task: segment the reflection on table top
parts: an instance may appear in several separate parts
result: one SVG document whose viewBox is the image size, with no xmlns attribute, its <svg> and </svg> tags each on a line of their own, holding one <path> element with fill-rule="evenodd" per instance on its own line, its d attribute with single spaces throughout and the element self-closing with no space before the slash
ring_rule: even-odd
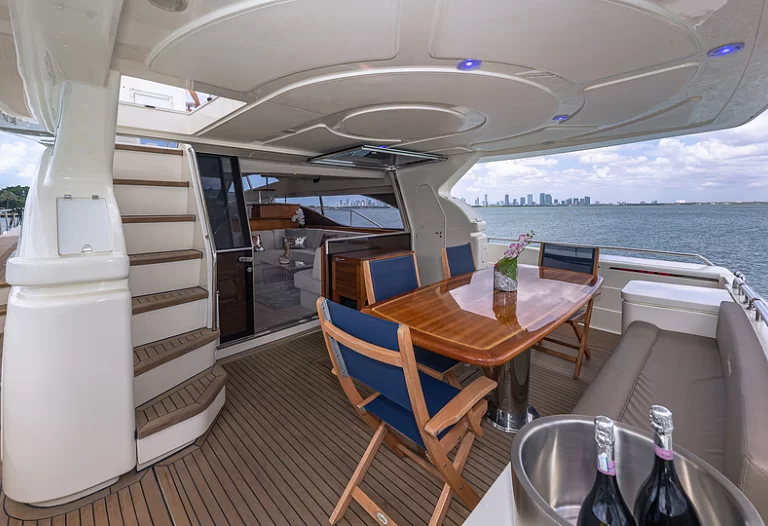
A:
<svg viewBox="0 0 768 526">
<path fill-rule="evenodd" d="M 367 307 L 366 311 L 377 316 L 410 326 L 415 344 L 438 353 L 469 363 L 481 366 L 501 365 L 550 333 L 586 304 L 598 292 L 603 280 L 586 274 L 562 270 L 520 265 L 518 275 L 518 291 L 511 293 L 493 291 L 493 269 L 489 268 L 433 284 L 414 291 Z"/>
</svg>

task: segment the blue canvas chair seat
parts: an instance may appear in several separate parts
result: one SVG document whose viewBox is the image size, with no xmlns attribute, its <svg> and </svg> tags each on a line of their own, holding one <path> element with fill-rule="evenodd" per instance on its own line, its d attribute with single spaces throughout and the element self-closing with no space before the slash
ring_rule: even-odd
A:
<svg viewBox="0 0 768 526">
<path fill-rule="evenodd" d="M 597 276 L 598 271 L 599 249 L 594 247 L 566 245 L 561 245 L 550 243 L 540 243 L 539 267 L 564 270 Z M 532 347 L 545 353 L 574 362 L 574 378 L 578 379 L 584 358 L 591 359 L 591 353 L 587 344 L 587 340 L 594 302 L 594 297 L 587 305 L 583 307 L 568 319 L 567 323 L 571 326 L 578 340 L 578 344 L 550 336 L 543 340 L 577 350 L 576 356 L 545 346 L 542 341 Z M 583 329 L 578 326 L 583 325 Z"/>
<path fill-rule="evenodd" d="M 369 402 L 362 407 L 420 446 L 425 447 L 415 416 L 410 408 L 406 408 L 384 396 L 380 395 Z M 429 416 L 433 417 L 461 392 L 447 383 L 437 380 L 421 372 L 420 377 L 423 394 Z M 437 436 L 441 438 L 453 427 L 451 426 Z"/>
<path fill-rule="evenodd" d="M 437 478 L 444 486 L 430 522 L 433 526 L 441 524 L 454 495 L 458 496 L 471 511 L 479 502 L 479 496 L 462 474 L 474 440 L 482 436 L 481 420 L 487 409 L 486 397 L 496 386 L 496 382 L 484 377 L 478 378 L 462 390 L 439 380 L 420 370 L 408 327 L 376 318 L 320 298 L 317 303 L 320 324 L 329 354 L 343 390 L 364 421 L 376 432 L 352 476 L 330 518 L 330 523 L 335 524 L 343 517 L 352 501 L 357 501 L 378 523 L 387 524 L 396 522 L 366 494 L 361 484 L 381 445 L 385 444 L 404 460 L 411 460 L 428 474 Z M 361 383 L 372 393 L 364 398 L 358 387 Z M 416 444 L 415 451 L 403 441 L 403 437 Z M 406 516 L 401 523 L 412 523 L 411 518 Z M 451 459 L 448 455 L 456 448 L 456 453 Z"/>
<path fill-rule="evenodd" d="M 465 244 L 448 247 L 444 247 L 441 254 L 442 258 L 443 271 L 445 279 L 447 279 L 476 271 L 473 253 L 470 242 Z"/>
<path fill-rule="evenodd" d="M 400 255 L 372 260 L 364 262 L 364 279 L 369 303 L 382 301 L 404 293 L 410 292 L 420 287 L 420 282 L 414 253 Z M 444 379 L 455 386 L 460 386 L 452 370 L 461 362 L 432 352 L 416 346 L 415 351 L 416 360 L 424 372 L 438 379 Z"/>
</svg>

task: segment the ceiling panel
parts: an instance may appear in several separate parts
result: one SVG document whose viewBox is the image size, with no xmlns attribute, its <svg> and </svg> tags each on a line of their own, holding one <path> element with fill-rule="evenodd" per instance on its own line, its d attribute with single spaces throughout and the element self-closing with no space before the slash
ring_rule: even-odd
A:
<svg viewBox="0 0 768 526">
<path fill-rule="evenodd" d="M 552 72 L 576 83 L 586 83 L 689 57 L 698 51 L 699 46 L 693 34 L 674 21 L 671 14 L 663 11 L 654 3 L 645 1 L 623 2 L 612 0 L 506 0 L 440 0 L 435 13 L 434 27 L 429 52 L 435 58 L 473 58 L 528 67 Z"/>
<path fill-rule="evenodd" d="M 590 134 L 589 137 L 598 137 L 621 136 L 635 134 L 647 133 L 655 131 L 660 132 L 669 129 L 682 128 L 688 126 L 694 111 L 701 100 L 698 98 L 693 98 L 656 113 L 651 116 L 642 119 L 636 120 L 621 126 L 613 127 L 609 130 L 605 130 L 594 134 Z"/>
<path fill-rule="evenodd" d="M 570 126 L 560 125 L 537 130 L 533 132 L 513 137 L 506 138 L 498 140 L 473 144 L 474 148 L 481 151 L 497 151 L 534 145 L 542 144 L 546 142 L 561 140 L 569 137 L 586 133 L 595 129 L 595 127 L 575 126 Z"/>
<path fill-rule="evenodd" d="M 154 49 L 147 59 L 148 68 L 156 72 L 193 80 L 240 92 L 249 92 L 267 81 L 303 71 L 339 64 L 393 58 L 398 51 L 399 0 L 282 0 L 269 2 L 249 0 L 224 7 L 204 15 L 176 31 Z M 376 16 L 360 16 L 368 11 Z"/>
<path fill-rule="evenodd" d="M 287 130 L 308 123 L 323 116 L 318 114 L 288 107 L 278 104 L 266 102 L 254 107 L 243 113 L 201 134 L 201 136 L 241 142 L 251 142 L 281 134 Z"/>
<path fill-rule="evenodd" d="M 619 123 L 648 112 L 660 105 L 682 90 L 695 75 L 698 70 L 698 64 L 689 64 L 648 74 L 588 88 L 585 92 L 586 106 L 570 120 L 569 124 L 580 125 L 609 125 Z"/>
<path fill-rule="evenodd" d="M 328 153 L 368 143 L 365 139 L 347 137 L 337 134 L 323 125 L 318 125 L 307 129 L 299 131 L 293 134 L 278 138 L 267 142 L 270 146 L 277 146 L 285 148 L 292 148 L 319 153 Z M 392 145 L 398 141 L 377 140 Z"/>
</svg>

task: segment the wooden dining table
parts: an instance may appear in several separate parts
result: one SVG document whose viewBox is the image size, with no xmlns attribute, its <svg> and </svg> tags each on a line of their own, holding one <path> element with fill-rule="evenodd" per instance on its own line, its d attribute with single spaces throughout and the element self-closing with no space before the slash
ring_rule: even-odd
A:
<svg viewBox="0 0 768 526">
<path fill-rule="evenodd" d="M 494 291 L 494 269 L 489 268 L 438 282 L 366 307 L 364 311 L 381 318 L 410 326 L 414 344 L 430 351 L 482 368 L 498 385 L 490 400 L 488 416 L 493 426 L 508 432 L 515 432 L 538 414 L 529 404 L 531 347 L 551 333 L 581 309 L 598 293 L 603 278 L 576 272 L 520 264 L 518 271 L 518 290 L 514 292 Z"/>
</svg>

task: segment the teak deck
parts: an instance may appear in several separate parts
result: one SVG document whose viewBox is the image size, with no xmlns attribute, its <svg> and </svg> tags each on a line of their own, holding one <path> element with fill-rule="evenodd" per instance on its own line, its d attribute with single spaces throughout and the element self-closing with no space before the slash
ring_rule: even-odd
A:
<svg viewBox="0 0 768 526">
<path fill-rule="evenodd" d="M 330 371 L 330 361 L 319 331 L 219 364 L 227 372 L 227 400 L 223 411 L 206 436 L 170 458 L 141 472 L 124 475 L 115 485 L 80 501 L 51 509 L 27 507 L 2 497 L 0 525 L 78 526 L 247 524 L 252 525 L 326 525 L 334 506 L 370 440 L 371 430 L 362 422 L 341 391 L 337 378 Z M 399 524 L 426 524 L 441 489 L 411 464 L 400 459 L 387 449 L 380 453 L 364 481 L 364 490 L 381 503 Z M 569 412 L 615 346 L 619 337 L 592 329 L 589 339 L 594 358 L 586 361 L 579 381 L 571 379 L 572 363 L 545 354 L 533 353 L 531 400 L 542 414 Z M 466 478 L 483 494 L 508 463 L 511 437 L 486 426 L 484 437 L 476 443 L 465 470 Z M 454 498 L 444 524 L 456 526 L 464 521 L 470 512 Z M 356 503 L 339 524 L 348 525 L 375 524 Z M 473 367 L 460 368 L 460 379 L 466 383 L 480 371 Z M 573 338 L 571 331 L 559 330 L 560 336 Z"/>
</svg>

